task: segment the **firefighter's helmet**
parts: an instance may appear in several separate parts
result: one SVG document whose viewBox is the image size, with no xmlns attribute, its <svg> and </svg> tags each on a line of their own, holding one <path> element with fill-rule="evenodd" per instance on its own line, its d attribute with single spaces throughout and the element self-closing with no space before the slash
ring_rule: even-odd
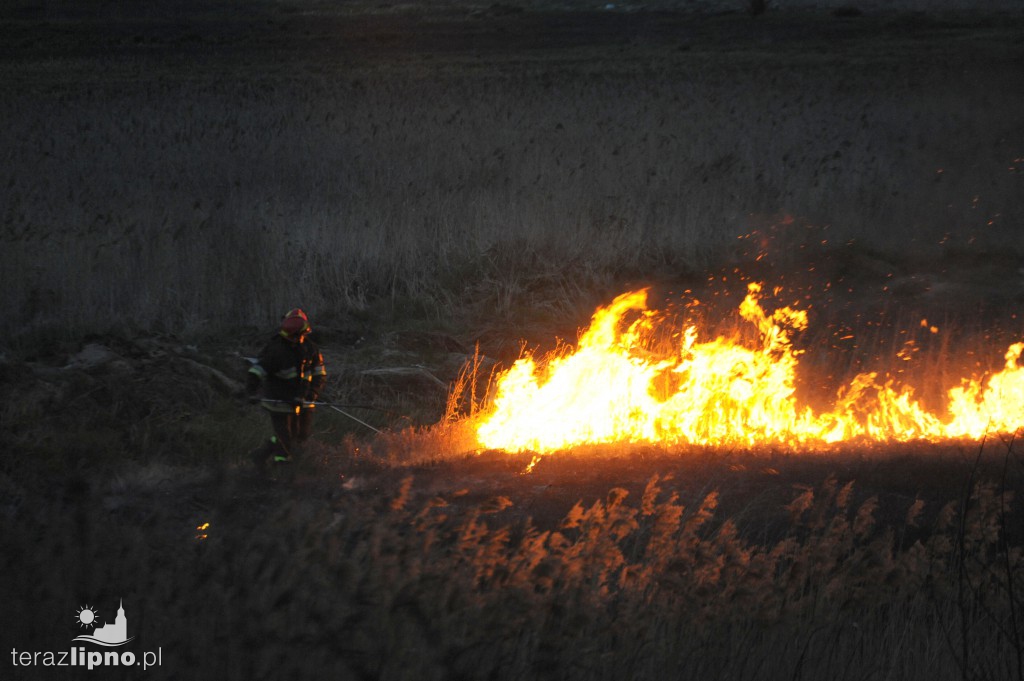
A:
<svg viewBox="0 0 1024 681">
<path fill-rule="evenodd" d="M 280 333 L 284 338 L 291 340 L 298 340 L 310 332 L 311 328 L 306 314 L 301 308 L 294 308 L 285 315 L 282 321 Z"/>
</svg>

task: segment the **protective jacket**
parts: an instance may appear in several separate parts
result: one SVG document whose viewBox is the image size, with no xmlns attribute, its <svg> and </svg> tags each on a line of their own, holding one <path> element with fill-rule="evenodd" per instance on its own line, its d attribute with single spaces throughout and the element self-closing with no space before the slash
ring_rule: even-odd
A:
<svg viewBox="0 0 1024 681">
<path fill-rule="evenodd" d="M 303 342 L 293 342 L 276 334 L 263 348 L 256 363 L 249 368 L 249 392 L 254 394 L 262 383 L 262 406 L 270 411 L 283 412 L 295 412 L 295 400 L 315 401 L 319 396 L 326 382 L 326 371 L 322 355 L 316 344 L 306 338 Z"/>
</svg>

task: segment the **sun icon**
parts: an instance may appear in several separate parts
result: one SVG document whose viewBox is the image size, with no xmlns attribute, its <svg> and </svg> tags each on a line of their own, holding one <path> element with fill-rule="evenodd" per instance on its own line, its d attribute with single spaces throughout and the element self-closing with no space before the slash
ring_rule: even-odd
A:
<svg viewBox="0 0 1024 681">
<path fill-rule="evenodd" d="M 85 605 L 77 611 L 77 618 L 81 627 L 95 627 L 95 623 L 97 616 L 97 611 L 89 605 Z"/>
</svg>

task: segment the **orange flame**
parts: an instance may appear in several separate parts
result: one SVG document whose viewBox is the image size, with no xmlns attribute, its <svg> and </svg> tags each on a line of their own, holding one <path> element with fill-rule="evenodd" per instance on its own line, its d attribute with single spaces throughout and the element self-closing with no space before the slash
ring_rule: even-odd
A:
<svg viewBox="0 0 1024 681">
<path fill-rule="evenodd" d="M 861 373 L 839 391 L 833 407 L 822 414 L 798 405 L 795 393 L 798 350 L 792 346 L 792 333 L 807 328 L 807 312 L 784 307 L 768 315 L 760 306 L 760 284 L 749 284 L 748 293 L 738 310 L 742 318 L 756 327 L 761 341 L 753 348 L 721 337 L 702 343 L 694 326 L 683 329 L 674 354 L 662 358 L 645 347 L 659 320 L 646 306 L 647 290 L 622 294 L 607 307 L 598 309 L 574 352 L 551 355 L 540 362 L 524 356 L 497 379 L 494 403 L 476 425 L 476 436 L 482 447 L 543 453 L 587 443 L 640 443 L 726 445 L 782 444 L 791 446 L 859 440 L 886 442 L 920 439 L 978 438 L 989 432 L 1013 432 L 1024 424 L 1024 367 L 1018 366 L 1024 343 L 1013 344 L 1007 352 L 1005 368 L 985 381 L 970 379 L 947 392 L 947 416 L 941 417 L 923 408 L 910 387 L 897 387 L 890 381 L 880 382 L 877 373 Z M 638 312 L 639 318 L 626 326 L 625 317 Z"/>
</svg>

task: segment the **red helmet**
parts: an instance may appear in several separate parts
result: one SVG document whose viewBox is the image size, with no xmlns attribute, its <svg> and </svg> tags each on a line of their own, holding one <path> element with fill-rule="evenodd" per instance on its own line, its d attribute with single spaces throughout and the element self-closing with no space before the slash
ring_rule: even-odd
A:
<svg viewBox="0 0 1024 681">
<path fill-rule="evenodd" d="M 285 315 L 282 321 L 280 334 L 287 339 L 292 340 L 296 340 L 310 332 L 311 328 L 306 314 L 301 308 L 294 308 Z"/>
</svg>

